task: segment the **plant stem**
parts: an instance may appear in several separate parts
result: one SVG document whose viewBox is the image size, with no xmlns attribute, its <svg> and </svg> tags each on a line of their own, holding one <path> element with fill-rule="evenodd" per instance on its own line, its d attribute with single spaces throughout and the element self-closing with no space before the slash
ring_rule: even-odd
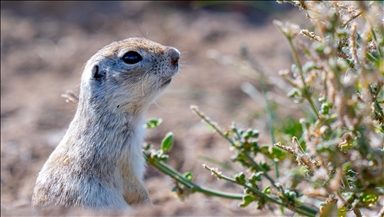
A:
<svg viewBox="0 0 384 217">
<path fill-rule="evenodd" d="M 357 208 L 353 208 L 353 211 L 356 216 L 357 217 L 362 217 L 362 215 L 359 209 Z"/>
<path fill-rule="evenodd" d="M 367 58 L 373 62 L 378 63 L 379 62 L 378 59 L 375 58 L 371 53 L 367 52 L 366 55 L 367 53 Z"/>
<path fill-rule="evenodd" d="M 344 186 L 347 191 L 351 189 L 350 188 L 348 181 L 344 175 L 342 175 L 342 181 L 344 185 Z"/>
<path fill-rule="evenodd" d="M 275 182 L 258 163 L 254 161 L 252 157 L 247 153 L 244 153 L 244 154 L 247 158 L 253 165 L 257 170 L 262 171 L 264 176 L 270 181 L 273 186 L 279 190 L 282 190 L 281 187 L 278 187 Z"/>
<path fill-rule="evenodd" d="M 353 16 L 347 21 L 342 25 L 342 28 L 346 27 L 348 23 L 349 23 L 353 20 L 355 19 L 363 13 L 363 11 L 358 12 L 355 16 Z"/>
<path fill-rule="evenodd" d="M 192 109 L 197 115 L 201 118 L 209 125 L 213 128 L 214 128 L 217 133 L 218 133 L 228 141 L 233 147 L 238 148 L 232 140 L 227 136 L 225 136 L 223 132 L 218 128 L 216 124 L 214 124 L 203 114 L 199 111 L 197 107 L 193 106 Z M 253 159 L 248 153 L 244 153 L 247 158 L 258 170 L 263 172 L 263 176 L 264 176 L 270 181 L 273 186 L 279 190 L 281 190 L 281 188 L 277 187 L 276 183 L 275 182 L 261 166 L 256 162 Z M 237 132 L 238 136 L 240 135 Z"/>
<path fill-rule="evenodd" d="M 293 43 L 293 41 L 291 37 L 286 36 L 289 42 L 290 47 L 296 64 L 298 68 L 300 73 L 299 72 L 303 85 L 303 89 L 304 91 L 308 91 L 308 88 L 305 82 L 304 74 L 303 71 L 301 63 L 299 58 L 295 47 Z M 317 110 L 310 96 L 305 93 L 304 96 L 306 98 L 310 105 L 317 118 L 319 118 L 319 115 Z"/>
<path fill-rule="evenodd" d="M 255 59 L 245 50 L 244 54 L 243 54 L 256 72 L 259 72 L 260 76 L 259 79 L 257 79 L 260 83 L 263 95 L 266 105 L 266 109 L 268 117 L 268 124 L 272 141 L 272 145 L 276 143 L 273 125 L 273 112 L 270 106 L 269 99 L 268 101 L 267 94 L 268 90 L 267 89 L 267 78 L 265 74 L 266 74 L 258 65 Z M 257 102 L 255 98 L 251 96 L 251 98 L 252 98 Z M 256 89 L 253 85 L 251 86 Z M 278 173 L 277 176 L 278 178 Z"/>
<path fill-rule="evenodd" d="M 156 160 L 151 159 L 147 153 L 144 153 L 144 156 L 147 162 L 148 163 L 156 168 L 163 173 L 173 178 L 178 182 L 191 189 L 195 192 L 199 192 L 210 196 L 215 196 L 230 199 L 238 200 L 242 200 L 243 199 L 243 195 L 241 194 L 237 194 L 224 192 L 211 189 L 200 186 L 188 180 L 181 174 L 163 162 Z"/>
<path fill-rule="evenodd" d="M 273 123 L 273 116 L 269 101 L 267 97 L 267 91 L 265 81 L 266 79 L 264 75 L 261 75 L 260 83 L 262 88 L 263 94 L 265 100 L 267 113 L 268 117 L 268 124 L 270 132 L 270 134 L 272 142 L 272 146 L 276 143 L 274 130 Z M 275 171 L 276 178 L 279 178 L 278 162 L 274 161 Z"/>
<path fill-rule="evenodd" d="M 222 162 L 206 156 L 199 156 L 198 158 L 209 162 L 217 165 L 225 169 L 234 173 L 235 174 L 239 172 L 237 171 L 231 167 L 227 164 Z"/>
<path fill-rule="evenodd" d="M 238 200 L 242 200 L 244 195 L 224 192 L 211 189 L 200 186 L 188 180 L 181 174 L 177 171 L 172 168 L 162 161 L 151 159 L 148 153 L 144 152 L 144 156 L 147 162 L 148 163 L 156 168 L 163 173 L 173 178 L 178 182 L 189 188 L 194 192 L 199 192 L 211 196 L 215 196 L 230 199 Z M 294 207 L 289 207 L 280 201 L 276 198 L 273 198 L 265 194 L 259 190 L 248 184 L 240 184 L 230 177 L 215 173 L 217 177 L 233 183 L 238 184 L 250 190 L 254 193 L 263 198 L 267 200 L 290 209 L 293 211 L 306 216 L 314 217 L 318 211 L 308 207 L 304 206 Z"/>
<path fill-rule="evenodd" d="M 266 92 L 265 87 L 263 87 L 263 91 L 266 104 L 266 108 L 268 116 L 268 123 L 270 131 L 270 133 L 272 141 L 272 147 L 276 142 L 274 134 L 273 120 L 272 111 L 270 107 L 270 105 L 266 95 Z M 279 178 L 279 167 L 278 162 L 274 161 L 273 160 L 275 168 L 275 172 L 276 178 Z M 261 85 L 263 86 L 265 85 Z"/>
<path fill-rule="evenodd" d="M 379 42 L 377 38 L 376 34 L 373 28 L 372 27 L 371 32 L 373 37 L 376 42 L 377 46 L 377 49 L 381 58 L 381 60 L 384 56 L 383 57 L 383 52 L 381 51 L 381 47 L 379 46 Z"/>
<path fill-rule="evenodd" d="M 229 142 L 232 146 L 236 147 L 235 143 L 228 137 L 218 128 L 216 124 L 212 123 L 205 115 L 200 112 L 196 106 L 191 106 L 191 109 L 202 119 L 218 133 Z"/>
<path fill-rule="evenodd" d="M 286 207 L 291 210 L 300 214 L 308 216 L 315 216 L 317 212 L 317 210 L 315 210 L 309 207 L 303 206 L 295 207 L 291 207 L 275 198 L 271 197 L 257 189 L 250 185 L 251 184 L 243 183 L 243 184 L 238 182 L 234 179 L 217 172 L 210 168 L 206 166 L 205 167 L 206 169 L 214 173 L 218 178 L 237 184 L 242 186 L 250 190 L 254 193 L 263 198 L 266 200 L 270 201 L 279 205 Z"/>
<path fill-rule="evenodd" d="M 289 44 L 292 51 L 293 57 L 296 64 L 298 68 L 300 73 L 299 72 L 303 85 L 303 86 L 307 86 L 305 84 L 305 80 L 303 71 L 302 66 L 297 53 L 295 46 L 294 46 L 292 38 L 288 37 L 287 36 Z"/>
</svg>

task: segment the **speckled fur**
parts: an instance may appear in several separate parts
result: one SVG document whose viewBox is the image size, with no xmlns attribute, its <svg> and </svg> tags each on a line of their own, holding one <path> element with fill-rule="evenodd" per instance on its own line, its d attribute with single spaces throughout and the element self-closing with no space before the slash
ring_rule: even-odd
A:
<svg viewBox="0 0 384 217">
<path fill-rule="evenodd" d="M 130 204 L 141 203 L 151 204 L 148 192 L 143 182 L 143 176 L 145 169 L 145 161 L 142 154 L 142 147 L 144 134 L 143 125 L 143 115 L 151 103 L 165 87 L 164 83 L 177 73 L 178 65 L 171 62 L 171 56 L 179 53 L 175 48 L 167 47 L 143 38 L 131 38 L 111 43 L 100 50 L 87 62 L 82 77 L 77 111 L 65 135 L 62 140 L 44 165 L 38 176 L 33 193 L 32 202 L 34 207 L 66 206 L 109 209 L 130 208 Z M 127 51 L 137 51 L 144 59 L 137 64 L 127 64 L 123 62 L 122 57 Z M 105 76 L 101 79 L 93 77 L 93 69 L 96 64 L 99 72 Z"/>
</svg>

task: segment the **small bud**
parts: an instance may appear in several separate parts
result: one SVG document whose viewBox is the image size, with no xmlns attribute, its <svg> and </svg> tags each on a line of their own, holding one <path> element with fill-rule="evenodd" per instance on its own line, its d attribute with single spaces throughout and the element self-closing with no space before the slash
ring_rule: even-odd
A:
<svg viewBox="0 0 384 217">
<path fill-rule="evenodd" d="M 171 150 L 172 147 L 174 142 L 174 137 L 172 132 L 168 132 L 163 139 L 161 145 L 161 150 L 165 153 Z"/>
</svg>

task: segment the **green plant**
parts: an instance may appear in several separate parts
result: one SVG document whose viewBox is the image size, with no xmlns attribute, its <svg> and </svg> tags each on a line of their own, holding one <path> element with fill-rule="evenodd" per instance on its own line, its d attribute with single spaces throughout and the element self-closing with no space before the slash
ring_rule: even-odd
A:
<svg viewBox="0 0 384 217">
<path fill-rule="evenodd" d="M 190 108 L 227 141 L 236 153 L 232 160 L 241 164 L 245 169 L 234 177 L 227 176 L 217 169 L 204 165 L 207 170 L 217 177 L 244 187 L 244 194 L 234 194 L 205 188 L 194 183 L 191 173 L 181 174 L 166 164 L 168 158 L 166 154 L 172 146 L 173 134 L 168 134 L 163 141 L 162 149 L 157 151 L 147 146 L 143 152 L 148 163 L 176 180 L 175 192 L 182 198 L 194 192 L 243 201 L 238 206 L 243 207 L 255 202 L 260 209 L 271 203 L 278 204 L 281 208 L 285 207 L 303 216 L 345 216 L 350 210 L 357 216 L 361 216 L 360 209 L 374 207 L 384 194 L 384 31 L 382 20 L 383 6 L 377 2 L 356 2 L 286 1 L 308 12 L 307 16 L 312 22 L 313 32 L 288 22 L 284 24 L 279 21 L 274 21 L 275 25 L 287 39 L 295 62 L 289 70 L 281 70 L 280 75 L 294 87 L 287 95 L 304 109 L 304 117 L 292 124 L 284 124 L 284 120 L 279 121 L 286 127 L 277 131 L 275 113 L 266 97 L 266 108 L 269 119 L 270 135 L 274 145 L 264 146 L 258 143 L 257 138 L 259 134 L 257 130 L 249 129 L 240 129 L 234 124 L 225 132 L 194 106 Z M 250 76 L 261 82 L 263 96 L 266 96 L 268 79 L 244 48 L 243 55 L 259 74 Z M 280 162 L 290 162 L 284 173 L 279 172 Z M 256 155 L 263 155 L 270 161 L 261 163 L 255 160 Z M 321 201 L 320 205 L 309 205 L 308 198 Z M 252 96 L 250 84 L 243 89 Z M 298 52 L 304 53 L 305 62 Z M 268 179 L 268 186 L 261 182 Z M 287 135 L 293 136 L 288 142 Z M 297 187 L 300 183 L 305 189 Z M 277 137 L 280 141 L 275 143 Z M 384 213 L 384 208 L 379 213 Z"/>
</svg>

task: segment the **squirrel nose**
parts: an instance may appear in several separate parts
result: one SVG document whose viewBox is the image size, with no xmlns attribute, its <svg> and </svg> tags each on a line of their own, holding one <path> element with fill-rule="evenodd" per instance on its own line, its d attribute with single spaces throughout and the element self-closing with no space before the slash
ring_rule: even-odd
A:
<svg viewBox="0 0 384 217">
<path fill-rule="evenodd" d="M 177 64 L 178 66 L 178 62 L 180 57 L 180 53 L 177 49 L 173 47 L 169 47 L 168 50 L 169 55 L 171 60 L 171 63 L 176 66 Z"/>
</svg>

